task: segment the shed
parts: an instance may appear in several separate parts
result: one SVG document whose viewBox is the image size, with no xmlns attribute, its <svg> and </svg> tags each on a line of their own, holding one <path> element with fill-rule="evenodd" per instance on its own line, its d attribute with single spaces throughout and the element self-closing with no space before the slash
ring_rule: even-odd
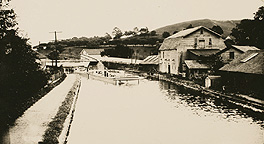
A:
<svg viewBox="0 0 264 144">
<path fill-rule="evenodd" d="M 194 60 L 186 60 L 184 61 L 188 69 L 194 69 L 192 70 L 197 69 L 195 70 L 204 69 L 209 69 L 211 68 L 207 65 L 199 62 L 200 61 Z"/>
<path fill-rule="evenodd" d="M 232 45 L 230 46 L 229 46 L 226 48 L 218 52 L 217 55 L 219 55 L 224 63 L 228 63 L 234 59 L 238 58 L 239 56 L 248 51 L 253 50 L 261 50 L 253 46 L 242 46 Z"/>
<path fill-rule="evenodd" d="M 221 76 L 211 75 L 210 75 L 206 77 L 205 82 L 205 87 L 208 88 L 216 88 L 221 86 Z"/>
<path fill-rule="evenodd" d="M 145 64 L 143 65 L 148 64 L 158 65 L 159 64 L 159 60 L 158 57 L 159 59 L 158 55 L 152 55 L 147 57 L 139 64 Z"/>
<path fill-rule="evenodd" d="M 153 73 L 158 71 L 159 60 L 159 56 L 157 55 L 153 55 L 146 57 L 140 64 L 140 70 L 142 70 L 148 72 Z"/>
<path fill-rule="evenodd" d="M 228 89 L 236 92 L 238 91 L 242 93 L 257 93 L 260 95 L 264 95 L 264 91 L 263 87 L 264 83 L 264 51 L 262 50 L 256 50 L 252 51 L 248 51 L 232 61 L 228 64 L 219 69 L 221 73 L 223 83 L 226 87 Z"/>
<path fill-rule="evenodd" d="M 186 65 L 186 74 L 189 79 L 195 78 L 198 79 L 196 78 L 201 78 L 205 76 L 208 72 L 210 70 L 210 66 L 209 66 L 206 64 L 204 64 L 196 60 L 186 60 L 184 61 Z"/>
</svg>

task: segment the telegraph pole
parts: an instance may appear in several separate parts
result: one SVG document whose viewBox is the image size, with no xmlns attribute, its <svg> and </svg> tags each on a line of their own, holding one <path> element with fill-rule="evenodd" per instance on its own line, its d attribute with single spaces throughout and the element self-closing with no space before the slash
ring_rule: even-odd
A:
<svg viewBox="0 0 264 144">
<path fill-rule="evenodd" d="M 58 54 L 57 47 L 57 33 L 63 33 L 60 31 L 61 32 L 53 31 L 55 32 L 51 32 L 49 33 L 54 33 L 55 37 L 55 42 L 54 40 L 56 54 L 55 59 L 55 66 L 57 67 Z"/>
</svg>

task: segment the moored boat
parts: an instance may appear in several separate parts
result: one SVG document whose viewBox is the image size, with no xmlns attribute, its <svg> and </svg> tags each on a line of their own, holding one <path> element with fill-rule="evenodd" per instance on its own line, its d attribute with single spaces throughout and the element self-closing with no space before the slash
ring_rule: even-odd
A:
<svg viewBox="0 0 264 144">
<path fill-rule="evenodd" d="M 128 83 L 130 81 L 137 81 L 139 84 L 139 80 L 144 78 L 142 78 L 140 77 L 135 75 L 127 74 L 123 71 L 115 70 L 102 70 L 104 71 L 98 70 L 92 70 L 88 72 L 88 77 L 89 79 L 93 79 L 103 81 L 108 83 L 117 84 L 121 84 Z"/>
</svg>

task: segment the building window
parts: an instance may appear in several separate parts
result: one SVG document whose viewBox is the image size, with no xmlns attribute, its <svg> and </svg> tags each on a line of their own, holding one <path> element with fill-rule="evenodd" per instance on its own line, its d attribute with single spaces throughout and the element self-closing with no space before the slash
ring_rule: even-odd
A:
<svg viewBox="0 0 264 144">
<path fill-rule="evenodd" d="M 163 56 L 164 59 L 164 52 L 162 52 Z"/>
<path fill-rule="evenodd" d="M 203 34 L 203 29 L 201 29 L 200 34 Z"/>
<path fill-rule="evenodd" d="M 194 48 L 198 47 L 197 46 L 197 38 L 195 38 L 194 41 Z"/>
<path fill-rule="evenodd" d="M 205 49 L 205 41 L 206 40 L 203 39 L 199 40 L 199 48 L 203 49 L 204 47 Z"/>
<path fill-rule="evenodd" d="M 230 52 L 229 54 L 229 58 L 232 59 L 234 59 L 234 52 Z"/>
<path fill-rule="evenodd" d="M 209 46 L 212 46 L 212 40 L 213 39 L 209 38 Z"/>
</svg>

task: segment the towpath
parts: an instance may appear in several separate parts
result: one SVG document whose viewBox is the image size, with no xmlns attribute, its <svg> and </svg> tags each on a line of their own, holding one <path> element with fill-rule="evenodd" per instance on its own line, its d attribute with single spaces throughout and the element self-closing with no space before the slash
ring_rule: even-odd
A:
<svg viewBox="0 0 264 144">
<path fill-rule="evenodd" d="M 71 88 L 77 77 L 77 75 L 71 74 L 73 75 L 68 75 L 64 81 L 59 85 L 52 90 L 45 96 L 28 109 L 21 117 L 17 119 L 14 126 L 10 128 L 10 129 L 7 135 L 9 143 L 8 141 L 7 143 L 14 144 L 36 144 L 40 141 L 42 140 L 42 136 L 44 133 L 46 129 L 48 124 L 56 114 L 60 105 Z"/>
</svg>

